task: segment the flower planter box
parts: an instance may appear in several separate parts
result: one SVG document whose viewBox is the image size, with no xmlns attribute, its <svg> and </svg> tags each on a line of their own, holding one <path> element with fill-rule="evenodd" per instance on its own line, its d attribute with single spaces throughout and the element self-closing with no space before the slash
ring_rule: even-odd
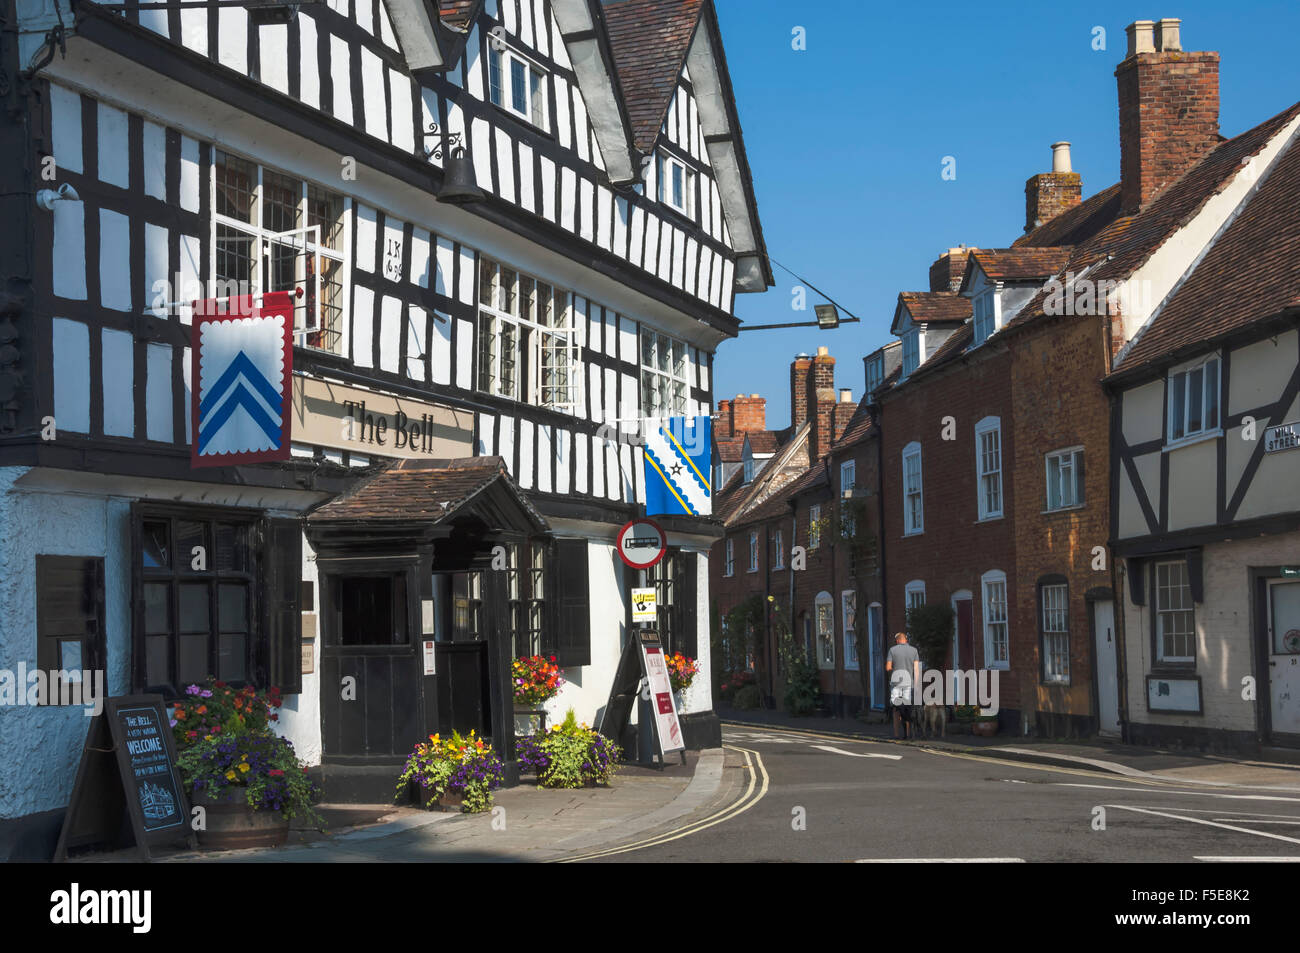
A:
<svg viewBox="0 0 1300 953">
<path fill-rule="evenodd" d="M 996 736 L 998 729 L 998 722 L 995 720 L 979 721 L 971 723 L 971 731 L 973 735 L 985 737 L 991 737 Z"/>
<path fill-rule="evenodd" d="M 281 846 L 288 840 L 289 822 L 278 810 L 255 810 L 247 804 L 245 789 L 236 788 L 215 799 L 203 791 L 193 798 L 192 805 L 204 808 L 204 828 L 196 831 L 199 846 L 208 849 L 238 849 Z"/>
</svg>

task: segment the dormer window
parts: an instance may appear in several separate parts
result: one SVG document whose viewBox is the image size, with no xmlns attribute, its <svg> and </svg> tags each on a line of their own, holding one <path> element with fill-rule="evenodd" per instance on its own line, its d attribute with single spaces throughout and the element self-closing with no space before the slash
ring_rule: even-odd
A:
<svg viewBox="0 0 1300 953">
<path fill-rule="evenodd" d="M 906 377 L 919 366 L 920 358 L 921 333 L 918 328 L 913 328 L 902 334 L 902 376 Z"/>
<path fill-rule="evenodd" d="M 534 63 L 508 48 L 500 49 L 490 48 L 489 53 L 489 91 L 491 102 L 542 129 L 546 129 L 546 73 Z"/>
<path fill-rule="evenodd" d="M 996 319 L 997 311 L 993 288 L 982 292 L 974 298 L 972 303 L 973 315 L 973 327 L 974 345 L 978 346 L 998 329 Z"/>
<path fill-rule="evenodd" d="M 867 359 L 865 364 L 866 384 L 866 396 L 868 397 L 882 384 L 884 377 L 884 366 L 883 355 L 878 354 Z"/>
<path fill-rule="evenodd" d="M 661 152 L 657 157 L 656 170 L 658 189 L 658 200 L 688 217 L 693 217 L 692 199 L 693 195 L 694 173 L 680 160 Z"/>
</svg>

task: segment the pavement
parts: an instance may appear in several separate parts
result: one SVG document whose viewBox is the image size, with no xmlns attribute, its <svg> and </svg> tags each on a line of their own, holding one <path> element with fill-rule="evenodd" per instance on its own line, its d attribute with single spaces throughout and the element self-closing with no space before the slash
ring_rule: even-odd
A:
<svg viewBox="0 0 1300 953">
<path fill-rule="evenodd" d="M 520 785 L 495 792 L 493 810 L 478 814 L 360 805 L 322 805 L 317 809 L 327 821 L 327 831 L 295 829 L 288 845 L 279 848 L 224 851 L 157 851 L 155 860 L 178 862 L 320 863 L 325 862 L 543 862 L 575 859 L 615 849 L 617 845 L 652 839 L 655 834 L 678 829 L 693 816 L 706 817 L 719 797 L 727 797 L 740 779 L 734 776 L 724 785 L 724 751 L 720 748 L 688 753 L 686 764 L 667 764 L 662 770 L 624 764 L 608 787 L 546 791 L 527 778 Z"/>
<path fill-rule="evenodd" d="M 781 711 L 732 709 L 718 706 L 718 714 L 724 725 L 760 726 L 943 750 L 1007 761 L 1085 768 L 1137 779 L 1163 780 L 1210 786 L 1260 788 L 1300 792 L 1300 751 L 1268 749 L 1270 760 L 1239 758 L 1216 754 L 1154 748 L 1092 738 L 1078 741 L 1007 736 L 982 737 L 966 734 L 901 741 L 893 739 L 892 723 L 868 723 L 850 718 L 793 717 Z"/>
</svg>

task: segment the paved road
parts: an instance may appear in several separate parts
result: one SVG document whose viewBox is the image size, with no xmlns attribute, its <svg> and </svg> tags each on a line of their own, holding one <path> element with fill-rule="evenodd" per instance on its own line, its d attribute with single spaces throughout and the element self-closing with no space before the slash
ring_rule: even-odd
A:
<svg viewBox="0 0 1300 953">
<path fill-rule="evenodd" d="M 1194 862 L 1230 858 L 1300 858 L 1300 795 L 1286 792 L 1136 781 L 1101 772 L 993 761 L 905 745 L 751 728 L 724 728 L 728 765 L 719 802 L 687 821 L 635 840 L 646 846 L 583 858 L 610 862 L 967 860 L 1082 862 Z"/>
</svg>

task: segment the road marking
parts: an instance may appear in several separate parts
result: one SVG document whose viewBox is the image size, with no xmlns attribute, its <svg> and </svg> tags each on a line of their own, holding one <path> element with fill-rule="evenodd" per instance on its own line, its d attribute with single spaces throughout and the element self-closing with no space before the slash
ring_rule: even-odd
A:
<svg viewBox="0 0 1300 953">
<path fill-rule="evenodd" d="M 1228 822 L 1237 821 L 1281 825 L 1300 825 L 1300 820 L 1288 819 L 1290 820 L 1274 819 L 1269 819 L 1257 816 L 1255 817 L 1227 817 L 1213 818 L 1212 820 L 1220 822 Z"/>
<path fill-rule="evenodd" d="M 862 864 L 869 863 L 1025 863 L 1024 858 L 1019 858 L 977 857 L 973 858 L 906 858 L 884 859 L 860 859 L 853 862 Z"/>
<path fill-rule="evenodd" d="M 1245 833 L 1266 838 L 1274 839 L 1296 844 L 1300 844 L 1300 839 L 1267 832 L 1263 832 L 1233 825 L 1220 823 L 1210 820 L 1148 809 L 1111 804 L 1102 806 L 1109 809 L 1116 809 L 1180 820 L 1197 824 L 1225 829 L 1240 833 Z"/>
<path fill-rule="evenodd" d="M 693 823 L 677 831 L 655 836 L 632 844 L 595 851 L 573 857 L 559 859 L 557 863 L 569 863 L 615 855 L 656 846 L 685 837 L 733 818 L 747 811 L 766 795 L 769 785 L 769 779 L 760 754 L 756 751 L 732 745 L 723 746 L 743 753 L 750 776 L 748 787 L 742 797 L 731 805 L 698 822 Z M 759 790 L 754 794 L 757 780 L 760 775 L 762 780 Z"/>
<path fill-rule="evenodd" d="M 896 760 L 901 760 L 902 756 L 898 755 L 871 753 L 858 753 L 846 751 L 832 746 L 816 744 L 810 747 L 828 752 L 859 758 L 876 758 Z"/>
<path fill-rule="evenodd" d="M 1194 859 L 1206 862 L 1235 863 L 1300 863 L 1300 856 L 1269 856 L 1195 856 Z"/>
<path fill-rule="evenodd" d="M 1062 786 L 1109 790 L 1118 790 L 1133 793 L 1177 794 L 1187 796 L 1197 796 L 1224 799 L 1279 801 L 1290 803 L 1300 803 L 1300 798 L 1264 795 L 1229 794 L 1225 793 L 1168 789 L 1143 788 L 1138 790 L 1110 785 L 1104 785 L 1062 782 L 1053 782 L 1053 786 Z"/>
</svg>

